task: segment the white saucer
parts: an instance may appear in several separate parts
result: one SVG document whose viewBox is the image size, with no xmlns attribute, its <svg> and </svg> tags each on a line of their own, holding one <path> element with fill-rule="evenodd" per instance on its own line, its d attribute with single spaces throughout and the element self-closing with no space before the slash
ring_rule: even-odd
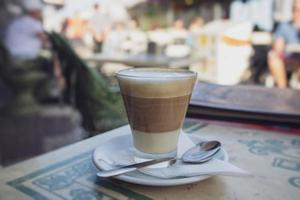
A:
<svg viewBox="0 0 300 200">
<path fill-rule="evenodd" d="M 144 174 L 139 171 L 135 171 L 122 175 L 117 176 L 113 178 L 131 183 L 150 186 L 171 186 L 187 184 L 196 182 L 204 180 L 211 176 L 204 176 L 184 177 L 168 179 L 164 179 L 158 178 Z M 96 167 L 100 170 L 104 170 L 103 163 L 98 160 L 106 160 L 109 156 L 133 147 L 131 133 L 127 133 L 127 134 L 114 137 L 107 141 L 97 148 L 95 150 L 93 154 L 93 161 Z M 228 155 L 224 148 L 220 148 L 222 149 L 216 154 L 215 158 L 226 161 L 228 161 Z M 204 140 L 199 136 L 195 135 L 188 135 L 192 140 L 193 142 L 197 143 Z"/>
</svg>

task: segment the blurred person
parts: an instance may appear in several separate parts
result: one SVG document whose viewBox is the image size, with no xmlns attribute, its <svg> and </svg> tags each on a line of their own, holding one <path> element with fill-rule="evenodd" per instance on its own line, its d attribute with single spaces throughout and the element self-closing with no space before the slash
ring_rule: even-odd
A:
<svg viewBox="0 0 300 200">
<path fill-rule="evenodd" d="M 287 83 L 287 67 L 291 67 L 290 66 L 298 68 L 297 71 L 298 80 L 300 76 L 300 52 L 295 53 L 287 51 L 287 47 L 292 46 L 298 46 L 299 50 L 300 40 L 300 0 L 294 0 L 292 9 L 293 17 L 291 22 L 284 23 L 280 23 L 274 34 L 275 38 L 272 48 L 268 55 L 268 61 L 269 69 L 276 83 L 279 88 L 286 88 L 288 84 Z"/>
<path fill-rule="evenodd" d="M 176 20 L 175 20 L 172 26 L 169 31 L 170 35 L 172 38 L 174 43 L 176 44 L 180 43 L 180 44 L 184 43 L 188 35 L 188 32 L 185 26 L 185 24 L 183 20 L 182 19 L 178 19 Z"/>
<path fill-rule="evenodd" d="M 119 56 L 125 53 L 128 53 L 129 48 L 127 48 L 132 46 L 128 45 L 127 41 L 128 37 L 128 31 L 124 22 L 115 22 L 111 24 L 111 29 L 107 35 L 103 44 L 103 53 L 106 54 L 118 57 Z M 126 65 L 118 63 L 105 63 L 101 68 L 101 72 L 105 74 L 105 75 L 109 77 L 114 76 L 117 71 L 128 68 Z"/>
<path fill-rule="evenodd" d="M 21 59 L 33 59 L 37 58 L 40 52 L 43 47 L 48 45 L 48 39 L 46 34 L 44 31 L 42 23 L 42 4 L 40 0 L 25 0 L 21 2 L 25 11 L 24 15 L 18 17 L 9 24 L 5 34 L 4 44 L 12 56 Z"/>
<path fill-rule="evenodd" d="M 135 19 L 131 19 L 130 21 L 129 19 L 128 25 L 128 29 L 131 31 L 140 31 L 139 25 L 137 20 Z"/>
<path fill-rule="evenodd" d="M 101 53 L 102 51 L 103 43 L 107 34 L 108 28 L 108 26 L 107 28 L 109 22 L 108 17 L 102 10 L 100 5 L 99 4 L 95 4 L 94 7 L 94 11 L 93 15 L 90 20 L 89 25 L 90 30 L 91 30 L 94 42 L 94 52 L 97 53 Z"/>
<path fill-rule="evenodd" d="M 176 20 L 175 20 L 171 28 L 171 31 L 181 32 L 186 33 L 187 31 L 185 27 L 185 24 L 183 20 L 182 19 L 178 19 Z"/>
<path fill-rule="evenodd" d="M 52 79 L 55 86 L 58 90 L 63 90 L 65 86 L 65 82 L 58 59 L 56 54 L 52 52 L 50 41 L 47 34 L 43 28 L 43 22 L 42 11 L 43 5 L 40 0 L 25 0 L 21 2 L 24 9 L 24 14 L 18 17 L 9 24 L 6 31 L 4 44 L 8 51 L 11 55 L 13 59 L 24 61 L 34 61 L 39 70 L 44 72 Z M 53 56 L 49 59 L 48 54 Z M 48 52 L 45 54 L 46 50 Z"/>
<path fill-rule="evenodd" d="M 190 48 L 194 48 L 196 46 L 198 37 L 202 27 L 203 27 L 204 23 L 204 22 L 203 18 L 199 17 L 195 17 L 190 23 L 189 27 L 189 31 L 187 39 L 187 43 Z"/>
<path fill-rule="evenodd" d="M 150 30 L 147 34 L 148 36 L 147 53 L 150 54 L 155 54 L 159 55 L 164 54 L 165 49 L 169 43 L 170 44 L 172 42 L 173 38 L 171 38 L 169 33 L 163 28 L 160 21 L 153 21 L 150 26 Z"/>
<path fill-rule="evenodd" d="M 160 22 L 159 21 L 155 21 L 151 23 L 150 27 L 150 31 L 161 31 L 162 30 L 162 26 Z"/>
<path fill-rule="evenodd" d="M 69 19 L 67 18 L 65 18 L 62 23 L 61 25 L 61 29 L 60 33 L 65 37 L 67 37 L 68 23 L 69 25 L 68 21 L 69 23 Z"/>
<path fill-rule="evenodd" d="M 137 20 L 133 19 L 128 22 L 127 32 L 125 40 L 122 44 L 122 49 L 126 52 L 134 54 L 142 53 L 146 51 L 147 47 L 147 37 L 145 33 L 140 29 Z"/>
<path fill-rule="evenodd" d="M 288 21 L 293 18 L 292 17 L 291 6 L 292 8 L 293 2 L 295 0 L 274 0 L 274 18 L 275 22 L 284 22 Z"/>
<path fill-rule="evenodd" d="M 66 32 L 67 38 L 71 40 L 71 41 L 74 45 L 78 45 L 81 44 L 83 35 L 85 30 L 85 24 L 84 20 L 81 17 L 79 12 L 77 10 L 74 14 L 74 16 L 68 19 L 67 22 Z"/>
<path fill-rule="evenodd" d="M 248 21 L 254 24 L 262 30 L 267 31 L 272 31 L 273 29 L 273 18 L 274 0 L 235 0 L 231 2 L 230 7 L 230 20 L 236 23 L 240 23 L 243 22 Z"/>
<path fill-rule="evenodd" d="M 174 21 L 173 25 L 170 30 L 169 33 L 168 37 L 172 38 L 171 42 L 167 45 L 165 52 L 165 53 L 168 57 L 177 58 L 181 58 L 186 57 L 190 55 L 191 49 L 187 42 L 188 36 L 188 32 L 182 19 L 178 19 Z"/>
<path fill-rule="evenodd" d="M 197 18 L 194 18 L 191 22 L 189 26 L 189 31 L 192 33 L 198 33 L 200 31 L 204 24 L 204 22 L 203 18 L 199 17 L 195 17 Z"/>
<path fill-rule="evenodd" d="M 124 41 L 125 41 L 127 36 L 127 32 L 125 28 L 125 24 L 122 22 L 116 22 L 114 23 L 113 23 L 110 31 L 109 32 L 109 33 L 105 39 L 104 45 L 103 48 L 103 52 L 110 54 L 113 53 L 124 53 L 122 50 L 122 45 Z"/>
</svg>

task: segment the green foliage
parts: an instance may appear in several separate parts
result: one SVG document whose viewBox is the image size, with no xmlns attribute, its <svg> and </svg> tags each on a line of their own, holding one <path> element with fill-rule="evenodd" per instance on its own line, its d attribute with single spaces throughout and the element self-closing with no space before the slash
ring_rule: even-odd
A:
<svg viewBox="0 0 300 200">
<path fill-rule="evenodd" d="M 112 91 L 109 87 L 103 75 L 98 72 L 94 69 L 87 66 L 74 51 L 67 41 L 58 34 L 52 32 L 49 36 L 55 52 L 57 52 L 60 60 L 62 64 L 62 68 L 67 85 L 67 90 L 64 98 L 66 102 L 74 105 L 81 113 L 83 117 L 83 124 L 84 128 L 91 132 L 102 132 L 114 128 L 123 124 L 126 122 L 126 118 L 120 94 Z"/>
<path fill-rule="evenodd" d="M 2 43 L 0 43 L 0 78 L 3 79 L 7 73 L 7 66 L 9 63 L 9 55 L 6 49 Z"/>
</svg>

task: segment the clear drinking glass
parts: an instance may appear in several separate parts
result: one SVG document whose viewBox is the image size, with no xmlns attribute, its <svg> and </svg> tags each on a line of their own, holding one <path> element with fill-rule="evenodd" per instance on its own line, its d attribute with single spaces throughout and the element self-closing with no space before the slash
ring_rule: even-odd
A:
<svg viewBox="0 0 300 200">
<path fill-rule="evenodd" d="M 182 128 L 183 123 L 190 99 L 197 75 L 196 73 L 186 70 L 163 68 L 135 68 L 118 71 L 117 76 L 132 133 L 136 156 L 143 158 L 160 158 L 164 157 L 175 156 L 177 152 L 177 148 L 178 138 Z"/>
</svg>

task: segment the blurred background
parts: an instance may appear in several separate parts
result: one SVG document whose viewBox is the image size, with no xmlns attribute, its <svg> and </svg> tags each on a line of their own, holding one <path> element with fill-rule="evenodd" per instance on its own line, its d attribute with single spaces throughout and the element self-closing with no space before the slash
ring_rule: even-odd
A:
<svg viewBox="0 0 300 200">
<path fill-rule="evenodd" d="M 5 164 L 55 149 L 120 126 L 127 123 L 117 83 L 114 75 L 118 70 L 133 67 L 168 67 L 189 69 L 198 72 L 198 80 L 200 81 L 225 85 L 257 85 L 263 87 L 272 87 L 300 89 L 299 51 L 300 53 L 300 1 L 294 0 L 83 0 L 0 0 L 0 128 L 0 161 Z M 26 149 L 20 153 L 20 149 Z"/>
</svg>

